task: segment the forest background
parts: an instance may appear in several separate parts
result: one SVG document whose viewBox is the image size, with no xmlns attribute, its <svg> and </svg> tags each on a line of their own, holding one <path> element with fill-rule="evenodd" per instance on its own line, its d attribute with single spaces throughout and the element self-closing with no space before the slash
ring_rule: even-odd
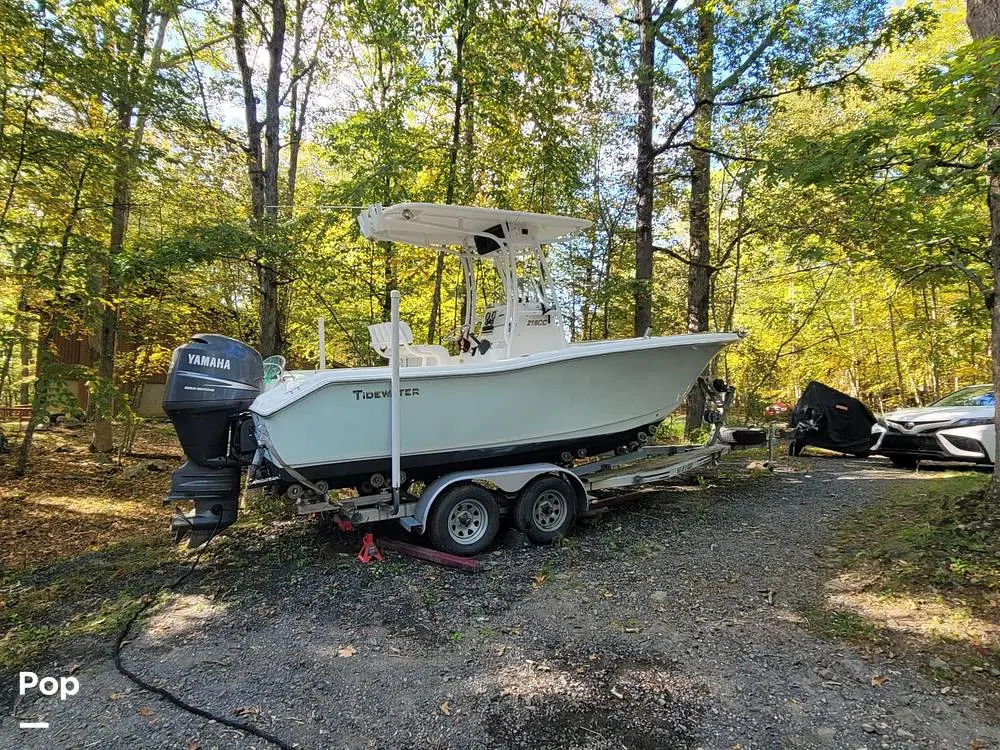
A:
<svg viewBox="0 0 1000 750">
<path fill-rule="evenodd" d="M 316 318 L 326 318 L 328 364 L 375 364 L 366 326 L 388 319 L 389 290 L 402 290 L 404 316 L 419 339 L 441 343 L 458 325 L 462 297 L 459 265 L 423 249 L 364 240 L 354 219 L 361 206 L 409 201 L 457 203 L 582 216 L 595 221 L 589 233 L 550 249 L 573 340 L 746 327 L 749 336 L 722 356 L 716 368 L 738 387 L 740 416 L 755 420 L 772 400 L 790 401 L 813 378 L 863 398 L 875 411 L 932 401 L 959 386 L 990 380 L 991 232 L 986 183 L 1000 168 L 990 149 L 998 131 L 996 103 L 1000 48 L 996 38 L 970 39 L 964 1 L 888 2 L 881 0 L 608 0 L 128 0 L 50 1 L 0 0 L 0 404 L 32 404 L 34 425 L 52 411 L 80 407 L 66 381 L 86 382 L 95 450 L 112 450 L 111 421 L 132 420 L 141 383 L 166 370 L 172 349 L 200 330 L 233 335 L 300 368 L 318 365 Z M 86 347 L 88 365 L 65 361 L 59 341 Z"/>
</svg>

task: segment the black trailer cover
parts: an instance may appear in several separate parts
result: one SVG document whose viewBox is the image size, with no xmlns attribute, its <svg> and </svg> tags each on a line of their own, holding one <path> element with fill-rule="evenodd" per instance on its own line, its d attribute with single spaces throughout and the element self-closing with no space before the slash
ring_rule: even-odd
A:
<svg viewBox="0 0 1000 750">
<path fill-rule="evenodd" d="M 857 455 L 867 455 L 873 443 L 871 428 L 876 422 L 874 415 L 862 402 L 817 381 L 811 381 L 794 407 L 790 419 L 790 427 L 795 428 L 795 443 L 797 448 L 810 445 Z"/>
</svg>

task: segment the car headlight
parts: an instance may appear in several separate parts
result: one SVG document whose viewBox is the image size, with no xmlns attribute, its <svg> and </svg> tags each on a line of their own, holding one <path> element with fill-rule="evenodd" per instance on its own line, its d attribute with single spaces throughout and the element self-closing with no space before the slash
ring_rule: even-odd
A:
<svg viewBox="0 0 1000 750">
<path fill-rule="evenodd" d="M 957 421 L 948 427 L 957 427 L 980 426 L 994 424 L 994 417 L 983 417 L 981 418 L 964 418 Z"/>
</svg>

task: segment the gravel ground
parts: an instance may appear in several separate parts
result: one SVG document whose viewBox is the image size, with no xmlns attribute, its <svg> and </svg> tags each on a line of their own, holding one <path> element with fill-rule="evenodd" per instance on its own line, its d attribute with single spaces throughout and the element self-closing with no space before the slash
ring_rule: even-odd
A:
<svg viewBox="0 0 1000 750">
<path fill-rule="evenodd" d="M 324 541 L 299 523 L 291 533 L 299 546 L 292 554 L 275 553 L 270 541 L 248 536 L 220 541 L 199 579 L 141 626 L 141 636 L 128 646 L 124 660 L 142 676 L 217 714 L 237 715 L 303 748 L 843 748 L 1000 748 L 1000 725 L 983 711 L 976 696 L 942 693 L 911 664 L 863 657 L 848 646 L 814 637 L 801 625 L 801 608 L 820 601 L 829 574 L 820 561 L 839 523 L 909 476 L 880 461 L 810 458 L 805 473 L 746 474 L 739 459 L 730 459 L 710 481 L 642 495 L 585 524 L 562 548 L 501 547 L 485 556 L 486 571 L 471 575 L 388 554 L 384 563 L 361 567 L 343 549 L 356 539 Z M 50 721 L 50 730 L 21 731 L 10 714 L 0 719 L 0 748 L 267 748 L 268 743 L 192 716 L 134 687 L 115 672 L 103 642 L 38 669 L 55 675 L 79 662 L 80 694 L 65 701 L 42 697 L 16 707 L 21 719 Z M 872 687 L 876 673 L 889 677 L 881 687 Z"/>
</svg>

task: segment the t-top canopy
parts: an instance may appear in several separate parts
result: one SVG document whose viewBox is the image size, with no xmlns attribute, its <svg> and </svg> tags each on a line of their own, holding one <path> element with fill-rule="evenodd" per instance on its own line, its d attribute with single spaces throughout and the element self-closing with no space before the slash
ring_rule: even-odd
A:
<svg viewBox="0 0 1000 750">
<path fill-rule="evenodd" d="M 423 203 L 402 203 L 387 207 L 374 205 L 358 216 L 361 232 L 367 238 L 378 241 L 390 241 L 425 247 L 460 246 L 485 254 L 497 250 L 500 246 L 496 239 L 505 239 L 510 246 L 522 246 L 549 243 L 580 232 L 592 225 L 588 220 L 562 216 L 464 206 Z"/>
</svg>

